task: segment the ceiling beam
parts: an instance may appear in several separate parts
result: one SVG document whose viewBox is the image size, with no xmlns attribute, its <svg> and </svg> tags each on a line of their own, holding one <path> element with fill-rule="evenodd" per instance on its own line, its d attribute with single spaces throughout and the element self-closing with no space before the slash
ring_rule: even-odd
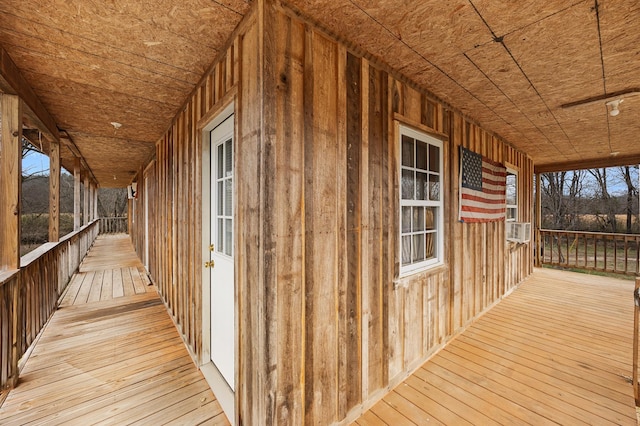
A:
<svg viewBox="0 0 640 426">
<path fill-rule="evenodd" d="M 626 96 L 630 96 L 640 94 L 640 88 L 635 87 L 624 90 L 608 93 L 601 95 L 595 96 L 561 105 L 562 108 L 568 108 L 591 103 L 599 101 L 602 101 L 616 98 L 620 98 Z"/>
<path fill-rule="evenodd" d="M 611 156 L 607 158 L 591 159 L 584 160 L 550 164 L 534 165 L 534 174 L 543 173 L 590 169 L 612 167 L 640 164 L 640 155 L 633 155 L 629 156 Z"/>
</svg>

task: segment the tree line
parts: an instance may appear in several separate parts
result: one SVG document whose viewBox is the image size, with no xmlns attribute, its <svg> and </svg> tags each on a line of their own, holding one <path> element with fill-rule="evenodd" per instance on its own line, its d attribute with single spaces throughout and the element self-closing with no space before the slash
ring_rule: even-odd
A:
<svg viewBox="0 0 640 426">
<path fill-rule="evenodd" d="M 628 165 L 628 166 L 547 173 L 541 174 L 541 191 L 542 227 L 549 229 L 621 233 L 640 233 L 638 213 L 638 165 Z"/>
</svg>

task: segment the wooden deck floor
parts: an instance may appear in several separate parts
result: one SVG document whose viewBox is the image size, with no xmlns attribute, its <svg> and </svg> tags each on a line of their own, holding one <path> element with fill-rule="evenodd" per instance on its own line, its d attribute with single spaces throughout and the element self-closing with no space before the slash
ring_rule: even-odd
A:
<svg viewBox="0 0 640 426">
<path fill-rule="evenodd" d="M 148 291 L 156 292 L 151 283 L 144 268 L 140 261 L 134 253 L 128 236 L 124 234 L 107 234 L 99 237 L 73 277 L 61 302 L 61 307 L 90 302 L 110 300 L 114 298 L 144 293 Z"/>
<path fill-rule="evenodd" d="M 142 267 L 126 236 L 99 236 L 64 298 L 64 304 L 54 315 L 39 339 L 21 374 L 19 385 L 11 391 L 0 409 L 0 425 L 110 424 L 188 425 L 203 424 L 230 424 L 204 378 L 193 362 L 154 287 L 149 286 Z"/>
<path fill-rule="evenodd" d="M 582 274 L 544 269 L 538 271 L 517 290 L 488 312 L 356 421 L 357 425 L 492 424 L 562 424 L 637 425 L 632 385 L 633 282 Z"/>
</svg>

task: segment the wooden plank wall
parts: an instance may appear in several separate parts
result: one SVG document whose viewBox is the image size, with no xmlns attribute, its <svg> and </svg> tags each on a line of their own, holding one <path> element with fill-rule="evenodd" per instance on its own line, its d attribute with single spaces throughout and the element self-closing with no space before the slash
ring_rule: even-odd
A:
<svg viewBox="0 0 640 426">
<path fill-rule="evenodd" d="M 325 424 L 346 420 L 375 400 L 532 271 L 530 245 L 514 246 L 505 243 L 504 224 L 462 224 L 457 221 L 458 146 L 463 145 L 496 161 L 506 161 L 520 168 L 520 221 L 531 221 L 532 161 L 433 98 L 397 77 L 388 67 L 379 65 L 277 4 L 258 2 L 157 145 L 154 172 L 146 175 L 153 183 L 151 227 L 155 249 L 151 251 L 150 273 L 197 361 L 203 353 L 201 321 L 202 267 L 199 263 L 202 226 L 201 207 L 201 127 L 231 99 L 236 99 L 236 270 L 238 343 L 236 405 L 238 420 L 243 424 Z M 425 130 L 445 140 L 444 208 L 446 265 L 398 280 L 398 122 Z M 132 234 L 141 257 L 144 249 L 144 192 L 140 192 Z M 145 191 L 142 171 L 137 178 L 139 191 Z"/>
<path fill-rule="evenodd" d="M 264 13 L 273 34 L 264 35 L 270 40 L 274 62 L 272 94 L 265 68 L 265 104 L 273 102 L 275 114 L 274 147 L 268 152 L 276 158 L 263 163 L 265 173 L 274 179 L 264 197 L 276 196 L 263 212 L 264 223 L 272 223 L 275 248 L 265 248 L 276 268 L 271 286 L 270 306 L 275 304 L 268 327 L 278 331 L 269 343 L 276 356 L 277 372 L 269 379 L 277 400 L 267 423 L 329 423 L 341 420 L 392 386 L 531 272 L 530 245 L 517 246 L 506 243 L 504 223 L 466 224 L 458 223 L 458 148 L 461 144 L 496 161 L 507 162 L 519 168 L 520 220 L 531 221 L 532 161 L 438 101 L 395 76 L 393 72 L 361 56 L 287 10 L 276 8 L 273 14 Z M 445 140 L 444 212 L 446 265 L 439 268 L 398 280 L 398 158 L 397 128 L 398 122 L 425 130 Z"/>
</svg>

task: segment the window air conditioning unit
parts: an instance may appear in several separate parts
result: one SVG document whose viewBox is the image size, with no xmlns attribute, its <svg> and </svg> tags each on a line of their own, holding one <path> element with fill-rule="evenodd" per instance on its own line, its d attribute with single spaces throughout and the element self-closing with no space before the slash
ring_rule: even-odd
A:
<svg viewBox="0 0 640 426">
<path fill-rule="evenodd" d="M 526 243 L 530 241 L 531 235 L 531 223 L 517 222 L 506 222 L 506 239 L 509 241 L 519 243 Z"/>
</svg>

